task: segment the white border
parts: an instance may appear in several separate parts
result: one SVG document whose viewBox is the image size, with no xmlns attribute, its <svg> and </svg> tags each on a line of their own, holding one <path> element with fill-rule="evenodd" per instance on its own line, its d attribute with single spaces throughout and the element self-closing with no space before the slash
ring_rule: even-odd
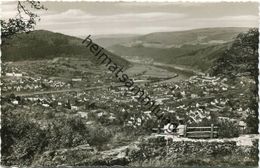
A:
<svg viewBox="0 0 260 168">
<path fill-rule="evenodd" d="M 260 0 L 38 0 L 41 2 L 46 2 L 50 1 L 57 2 L 79 2 L 83 1 L 88 2 L 142 2 L 154 2 L 158 3 L 163 2 L 170 2 L 197 3 L 209 3 L 228 2 L 238 3 L 249 2 L 258 2 L 258 7 L 259 15 L 257 15 L 260 16 Z M 260 168 L 260 142 L 258 142 L 258 151 L 259 149 L 258 157 L 259 159 L 258 163 L 258 167 Z M 1 0 L 0 3 L 0 15 L 1 13 L 1 3 L 4 2 L 14 2 L 18 0 Z M 2 55 L 1 49 L 0 50 L 0 73 L 2 69 L 1 65 L 2 65 L 1 57 Z M 259 124 L 258 129 L 258 133 L 260 133 L 260 115 L 258 115 Z M 1 128 L 1 103 L 0 105 L 0 130 Z M 260 100 L 259 98 L 258 105 L 258 112 L 260 112 Z M 258 87 L 258 95 L 260 95 L 260 84 L 259 82 Z M 259 58 L 260 52 L 260 47 L 258 47 L 258 51 L 259 55 L 258 56 L 260 62 L 260 56 Z M 260 65 L 258 61 L 258 72 L 260 73 Z M 260 17 L 259 17 L 258 23 L 260 29 Z M 259 42 L 258 46 L 260 46 L 260 34 L 259 37 Z M 1 137 L 0 139 L 0 151 L 1 149 Z M 258 77 L 258 81 L 260 82 L 260 75 Z M 0 96 L 1 94 L 1 87 L 0 89 Z M 1 37 L 0 39 L 0 45 L 1 43 Z M 0 154 L 0 160 L 1 158 L 1 152 Z M 19 0 L 22 1 L 26 1 L 24 0 Z M 1 73 L 0 74 L 0 79 L 1 77 Z M 0 34 L 1 36 L 1 31 Z M 1 168 L 1 164 L 0 166 Z"/>
<path fill-rule="evenodd" d="M 260 5 L 260 1 L 258 0 L 39 0 L 37 1 L 44 2 L 52 1 L 55 2 L 79 2 L 83 1 L 90 2 L 159 2 L 157 3 L 164 2 L 181 2 L 198 3 L 208 3 L 225 2 L 232 2 L 236 3 L 249 2 L 258 2 Z M 0 2 L 14 2 L 18 0 L 16 0 L 0 0 Z M 25 0 L 19 0 L 22 1 L 27 1 Z"/>
</svg>

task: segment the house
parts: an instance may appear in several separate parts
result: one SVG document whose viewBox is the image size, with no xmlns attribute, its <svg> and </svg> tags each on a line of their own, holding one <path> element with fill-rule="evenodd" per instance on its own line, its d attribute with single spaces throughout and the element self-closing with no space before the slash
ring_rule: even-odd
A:
<svg viewBox="0 0 260 168">
<path fill-rule="evenodd" d="M 108 119 L 112 121 L 116 120 L 116 117 L 111 115 L 111 117 L 110 115 Z"/>
<path fill-rule="evenodd" d="M 96 115 L 99 117 L 103 116 L 105 114 L 102 112 L 100 112 Z"/>
<path fill-rule="evenodd" d="M 16 100 L 14 100 L 13 99 L 12 104 L 17 105 L 20 103 Z"/>
<path fill-rule="evenodd" d="M 150 114 L 152 112 L 150 111 L 144 111 L 144 114 Z"/>
<path fill-rule="evenodd" d="M 22 77 L 22 73 L 17 73 L 13 72 L 11 73 L 6 73 L 6 76 L 11 77 Z"/>
<path fill-rule="evenodd" d="M 49 107 L 49 105 L 47 104 L 42 104 L 43 107 Z"/>
<path fill-rule="evenodd" d="M 78 110 L 78 107 L 76 106 L 71 106 L 71 110 Z"/>
<path fill-rule="evenodd" d="M 72 78 L 71 81 L 74 82 L 78 82 L 82 81 L 82 78 Z"/>
<path fill-rule="evenodd" d="M 16 91 L 19 91 L 17 92 L 21 91 L 21 86 L 17 86 Z"/>
<path fill-rule="evenodd" d="M 83 118 L 88 118 L 88 113 L 86 112 L 78 112 L 77 114 Z"/>
</svg>

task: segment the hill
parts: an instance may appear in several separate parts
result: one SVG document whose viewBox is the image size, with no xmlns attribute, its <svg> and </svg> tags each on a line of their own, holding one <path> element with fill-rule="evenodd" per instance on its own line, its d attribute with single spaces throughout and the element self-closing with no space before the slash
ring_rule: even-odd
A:
<svg viewBox="0 0 260 168">
<path fill-rule="evenodd" d="M 148 111 L 144 104 L 140 104 L 134 94 L 126 94 L 124 87 L 111 87 L 112 78 L 108 72 L 100 71 L 96 68 L 89 68 L 88 64 L 79 60 L 61 59 L 57 61 L 28 61 L 7 63 L 2 66 L 3 70 L 14 70 L 20 73 L 32 71 L 36 73 L 30 73 L 25 77 L 3 77 L 1 89 L 9 94 L 2 94 L 1 123 L 2 142 L 1 147 L 2 151 L 1 164 L 9 166 L 13 165 L 40 166 L 59 166 L 63 165 L 92 166 L 150 166 L 189 165 L 210 166 L 216 164 L 226 166 L 247 165 L 256 166 L 258 161 L 257 153 L 258 119 L 258 92 L 257 88 L 258 66 L 258 38 L 259 34 L 257 29 L 250 29 L 249 33 L 240 33 L 232 43 L 229 49 L 222 54 L 218 53 L 223 45 L 209 45 L 199 49 L 195 52 L 190 54 L 191 59 L 186 55 L 180 55 L 180 58 L 186 57 L 187 62 L 197 55 L 203 55 L 208 52 L 204 59 L 213 60 L 212 76 L 206 75 L 197 75 L 185 80 L 177 82 L 168 81 L 146 83 L 145 88 L 147 95 L 151 95 L 153 99 L 161 103 L 160 119 L 156 117 L 154 113 Z M 171 121 L 173 123 L 178 123 L 180 118 L 184 120 L 188 127 L 209 126 L 213 124 L 218 127 L 218 139 L 202 140 L 178 137 L 176 135 L 154 134 L 154 128 L 162 128 Z M 153 74 L 166 72 L 149 67 L 139 68 L 137 72 L 148 70 Z M 44 38 L 46 43 L 51 45 L 52 39 L 45 37 L 47 33 L 42 36 L 36 36 L 37 39 Z M 66 42 L 67 46 L 76 46 L 77 42 L 70 38 L 65 38 L 72 40 Z M 33 93 L 27 96 L 10 93 L 19 92 Z M 72 82 L 71 77 L 81 76 L 81 80 Z M 18 46 L 30 47 L 20 41 Z M 190 50 L 193 45 L 182 45 Z M 34 94 L 43 90 L 45 94 Z M 46 91 L 54 91 L 50 95 Z M 95 90 L 90 89 L 97 86 Z M 34 45 L 32 40 L 30 45 Z"/>
<path fill-rule="evenodd" d="M 89 50 L 82 44 L 82 39 L 58 33 L 42 30 L 37 30 L 27 34 L 23 33 L 18 35 L 13 38 L 8 40 L 6 45 L 2 46 L 2 61 L 16 61 L 33 60 L 52 59 L 58 57 L 70 57 L 89 58 L 93 62 L 95 62 L 95 57 L 93 57 Z M 129 65 L 129 62 L 118 56 L 108 51 L 106 51 L 110 56 L 112 60 L 120 65 L 124 65 L 125 66 Z"/>
<path fill-rule="evenodd" d="M 222 43 L 229 41 L 233 41 L 232 40 L 238 33 L 243 32 L 248 30 L 248 28 L 243 28 L 230 27 L 226 28 L 210 28 L 196 29 L 183 31 L 169 32 L 158 32 L 149 34 L 142 36 L 137 39 L 145 42 L 166 44 L 167 45 L 172 45 L 197 44 L 205 43 L 203 44 L 209 43 L 213 44 Z"/>
<path fill-rule="evenodd" d="M 127 43 L 137 39 L 140 35 L 134 34 L 118 34 L 114 35 L 102 35 L 94 36 L 93 38 L 97 44 L 102 45 L 100 46 L 107 47 L 112 46 L 118 44 Z"/>
<path fill-rule="evenodd" d="M 236 77 L 239 76 L 248 76 L 255 80 L 257 83 L 258 73 L 258 48 L 259 38 L 258 40 L 259 33 L 257 28 L 253 28 L 248 31 L 249 32 L 239 34 L 234 41 L 229 49 L 214 62 L 215 66 L 211 68 L 212 74 L 213 75 L 223 75 Z"/>
<path fill-rule="evenodd" d="M 248 85 L 246 89 L 241 90 L 241 95 L 247 95 L 240 101 L 245 101 L 240 103 L 248 106 L 252 111 L 247 119 L 247 123 L 253 129 L 254 133 L 258 133 L 258 125 L 259 121 L 257 117 L 259 115 L 258 108 L 259 95 L 258 94 L 258 86 L 259 82 L 258 79 L 259 73 L 258 64 L 259 60 L 258 56 L 259 56 L 258 50 L 259 36 L 259 32 L 258 28 L 251 28 L 248 32 L 239 34 L 234 41 L 231 47 L 222 55 L 214 62 L 214 66 L 208 71 L 214 76 L 220 76 L 224 77 L 229 78 L 233 81 L 239 81 L 240 85 Z"/>
<path fill-rule="evenodd" d="M 212 62 L 227 49 L 234 39 L 239 33 L 247 31 L 250 28 L 207 28 L 203 29 L 198 29 L 185 31 L 171 32 L 160 32 L 148 34 L 134 39 L 129 42 L 123 43 L 121 42 L 115 45 L 108 47 L 111 51 L 117 54 L 124 56 L 137 56 L 141 58 L 149 58 L 154 61 L 163 63 L 172 64 L 184 65 L 196 70 L 204 71 L 208 70 L 212 66 Z"/>
</svg>

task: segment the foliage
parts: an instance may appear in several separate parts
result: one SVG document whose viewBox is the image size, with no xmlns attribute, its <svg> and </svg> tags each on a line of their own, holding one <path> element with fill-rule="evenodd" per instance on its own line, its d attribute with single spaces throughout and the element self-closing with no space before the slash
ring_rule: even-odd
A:
<svg viewBox="0 0 260 168">
<path fill-rule="evenodd" d="M 161 32 L 153 33 L 142 36 L 138 36 L 134 38 L 129 37 L 127 42 L 124 38 L 125 43 L 130 45 L 128 47 L 123 45 L 119 42 L 116 45 L 114 42 L 110 43 L 114 39 L 98 39 L 101 45 L 109 46 L 109 49 L 113 50 L 115 54 L 122 55 L 136 55 L 140 57 L 140 59 L 150 59 L 161 63 L 186 66 L 184 67 L 196 70 L 195 69 L 200 71 L 205 72 L 209 69 L 214 65 L 214 61 L 220 57 L 229 46 L 237 35 L 241 32 L 249 30 L 247 28 L 213 28 L 197 29 L 185 31 L 171 32 Z M 134 40 L 138 38 L 138 42 Z M 133 45 L 137 43 L 138 45 Z M 120 38 L 119 41 L 122 41 Z"/>
<path fill-rule="evenodd" d="M 90 131 L 88 137 L 89 135 L 88 140 L 89 144 L 95 146 L 99 147 L 104 144 L 108 142 L 112 136 L 113 135 L 111 131 L 107 128 L 100 125 L 95 125 L 91 127 Z"/>
<path fill-rule="evenodd" d="M 248 133 L 254 134 L 258 134 L 258 122 L 259 124 L 258 116 L 255 116 L 255 113 L 250 115 L 246 118 L 246 121 L 248 129 Z"/>
<path fill-rule="evenodd" d="M 20 33 L 11 39 L 6 40 L 7 45 L 2 46 L 2 61 L 17 61 L 34 60 L 53 59 L 59 57 L 63 57 L 89 59 L 92 63 L 97 64 L 96 57 L 93 56 L 89 49 L 82 45 L 82 39 L 61 34 L 62 33 L 54 33 L 49 31 L 41 30 L 35 30 L 28 34 L 24 33 Z M 124 59 L 106 50 L 103 52 L 107 53 L 113 62 L 117 63 L 120 65 L 127 67 L 130 63 Z M 70 64 L 65 64 L 68 65 Z"/>
<path fill-rule="evenodd" d="M 236 38 L 230 49 L 229 49 L 216 61 L 216 65 L 212 68 L 212 75 L 222 75 L 233 76 L 246 75 L 249 73 L 250 77 L 251 75 L 257 82 L 258 72 L 258 41 L 259 33 L 257 28 L 253 28 L 248 31 L 249 32 L 244 33 L 240 33 Z"/>
<path fill-rule="evenodd" d="M 258 51 L 259 33 L 258 28 L 251 28 L 248 32 L 244 33 L 240 33 L 236 38 L 230 49 L 225 52 L 216 62 L 216 64 L 211 70 L 211 74 L 215 76 L 216 75 L 223 75 L 228 78 L 232 78 L 234 79 L 239 77 L 244 76 L 250 79 L 253 79 L 255 83 L 254 86 L 250 87 L 250 96 L 249 100 L 250 102 L 249 107 L 254 113 L 249 116 L 247 120 L 248 125 L 252 128 L 252 133 L 258 133 L 258 122 L 257 118 L 258 114 L 258 87 L 254 87 L 258 85 L 258 77 L 259 73 L 258 66 Z"/>
<path fill-rule="evenodd" d="M 26 165 L 30 164 L 34 157 L 37 153 L 42 151 L 43 148 L 46 144 L 45 139 L 45 135 L 46 135 L 44 131 L 40 129 L 39 125 L 28 120 L 28 118 L 23 115 L 19 114 L 15 114 L 9 111 L 2 109 L 2 113 L 1 118 L 2 121 L 1 126 L 2 126 L 1 131 L 1 136 L 2 140 L 1 147 L 2 163 L 5 165 L 10 165 L 19 164 Z"/>
<path fill-rule="evenodd" d="M 10 38 L 14 35 L 18 33 L 26 32 L 27 33 L 33 30 L 37 20 L 39 21 L 40 20 L 38 15 L 29 10 L 28 7 L 29 6 L 33 9 L 39 10 L 43 9 L 47 10 L 39 1 L 27 0 L 24 2 L 18 1 L 17 8 L 18 13 L 15 18 L 10 18 L 7 20 L 0 20 L 1 24 L 1 35 L 3 42 L 4 43 L 6 39 Z"/>
<path fill-rule="evenodd" d="M 240 130 L 239 129 L 239 125 L 237 123 L 230 121 L 226 120 L 228 121 L 221 121 L 217 123 L 219 124 L 217 124 L 219 128 L 218 127 L 219 132 L 218 137 L 221 138 L 229 138 L 238 137 L 239 135 Z"/>
<path fill-rule="evenodd" d="M 100 147 L 108 142 L 112 136 L 111 130 L 100 125 L 89 126 L 85 124 L 85 120 L 79 117 L 72 117 L 60 116 L 57 118 L 48 120 L 48 124 L 46 126 L 38 124 L 37 120 L 30 119 L 27 114 L 16 112 L 12 112 L 11 108 L 5 108 L 4 111 L 2 109 L 2 126 L 1 130 L 2 140 L 1 147 L 2 163 L 5 165 L 12 165 L 16 164 L 21 165 L 30 165 L 36 157 L 42 154 L 43 152 L 57 149 L 70 148 L 85 144 L 90 144 L 91 146 Z"/>
</svg>

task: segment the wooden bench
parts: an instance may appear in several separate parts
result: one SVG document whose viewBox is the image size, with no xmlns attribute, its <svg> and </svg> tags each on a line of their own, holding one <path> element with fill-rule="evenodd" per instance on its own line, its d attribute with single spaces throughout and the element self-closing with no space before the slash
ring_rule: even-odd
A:
<svg viewBox="0 0 260 168">
<path fill-rule="evenodd" d="M 212 123 L 210 127 L 186 127 L 185 132 L 185 133 L 184 137 L 193 138 L 217 138 L 218 136 L 218 127 L 213 125 Z"/>
</svg>

